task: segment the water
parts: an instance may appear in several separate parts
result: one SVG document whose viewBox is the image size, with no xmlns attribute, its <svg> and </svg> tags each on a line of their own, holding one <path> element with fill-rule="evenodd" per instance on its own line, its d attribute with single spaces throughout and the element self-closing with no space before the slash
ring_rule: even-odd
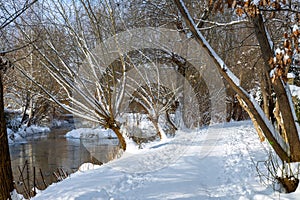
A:
<svg viewBox="0 0 300 200">
<path fill-rule="evenodd" d="M 118 149 L 117 145 L 119 140 L 113 139 L 101 139 L 97 140 L 93 139 L 84 139 L 86 140 L 64 138 L 64 136 L 67 130 L 61 129 L 52 130 L 49 134 L 37 138 L 33 137 L 28 139 L 28 142 L 10 145 L 10 150 L 13 174 L 16 186 L 18 192 L 26 196 L 30 195 L 25 193 L 28 188 L 33 188 L 33 185 L 36 185 L 38 189 L 42 190 L 52 183 L 58 181 L 53 172 L 54 172 L 58 175 L 70 174 L 78 170 L 79 166 L 84 163 L 89 162 L 101 164 L 113 159 L 117 153 Z"/>
</svg>

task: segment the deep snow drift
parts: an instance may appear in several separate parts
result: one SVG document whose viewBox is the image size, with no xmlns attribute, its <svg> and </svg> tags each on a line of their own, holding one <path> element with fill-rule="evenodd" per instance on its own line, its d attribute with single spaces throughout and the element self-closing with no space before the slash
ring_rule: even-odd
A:
<svg viewBox="0 0 300 200">
<path fill-rule="evenodd" d="M 260 143 L 257 135 L 250 121 L 230 123 L 211 127 L 197 131 L 177 132 L 176 136 L 163 142 L 153 142 L 146 145 L 144 149 L 140 150 L 132 144 L 129 144 L 129 149 L 124 153 L 122 157 L 101 166 L 96 166 L 89 164 L 84 165 L 79 171 L 60 183 L 54 184 L 45 190 L 40 192 L 34 199 L 36 200 L 55 199 L 77 200 L 92 199 L 109 199 L 113 200 L 132 199 L 224 199 L 232 200 L 237 199 L 242 200 L 251 199 L 299 199 L 300 195 L 300 189 L 291 194 L 281 194 L 273 191 L 271 186 L 263 185 L 257 175 L 256 168 L 256 161 L 266 160 L 268 145 L 266 142 Z"/>
</svg>

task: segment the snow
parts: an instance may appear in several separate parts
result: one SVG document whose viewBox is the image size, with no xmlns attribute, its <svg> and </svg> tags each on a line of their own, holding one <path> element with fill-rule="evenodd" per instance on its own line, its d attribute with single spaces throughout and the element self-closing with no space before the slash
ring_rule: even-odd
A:
<svg viewBox="0 0 300 200">
<path fill-rule="evenodd" d="M 296 25 L 293 25 L 293 32 L 294 32 L 298 30 L 299 30 L 299 29 L 298 25 L 294 24 Z"/>
<path fill-rule="evenodd" d="M 296 97 L 300 99 L 300 87 L 295 85 L 289 85 L 289 88 L 291 92 L 291 95 L 294 97 Z"/>
<path fill-rule="evenodd" d="M 288 145 L 283 139 L 278 132 L 267 118 L 262 109 L 252 96 L 249 97 L 251 98 L 249 98 L 254 106 L 255 109 L 258 113 L 260 117 L 261 117 L 265 124 L 268 128 L 268 129 L 272 134 L 275 139 L 279 144 L 284 151 L 287 152 L 289 151 L 289 147 Z"/>
<path fill-rule="evenodd" d="M 7 129 L 8 139 L 10 144 L 17 142 L 27 142 L 25 141 L 29 138 L 27 137 L 41 137 L 46 134 L 50 132 L 50 128 L 48 127 L 32 125 L 33 126 L 28 127 L 26 126 L 22 126 L 19 130 L 15 132 L 12 130 L 8 128 Z"/>
<path fill-rule="evenodd" d="M 285 87 L 286 92 L 288 99 L 289 104 L 290 104 L 289 108 L 294 108 L 294 105 L 292 97 L 292 93 L 288 84 L 286 84 Z M 294 121 L 298 121 L 297 120 L 296 110 L 295 109 L 291 109 L 292 114 Z M 300 128 L 299 123 L 295 123 L 297 130 L 298 134 L 300 132 Z M 300 140 L 300 136 L 298 136 L 299 138 Z"/>
<path fill-rule="evenodd" d="M 282 54 L 282 50 L 280 48 L 276 48 L 275 53 L 276 54 Z"/>
<path fill-rule="evenodd" d="M 276 72 L 277 68 L 275 68 L 270 71 L 270 76 L 271 78 L 274 77 Z"/>
<path fill-rule="evenodd" d="M 182 8 L 180 9 L 184 10 L 181 13 L 186 20 L 187 22 L 191 24 L 189 28 L 195 32 L 194 34 L 196 34 L 196 38 L 200 38 L 197 40 L 207 49 L 210 56 L 212 58 L 217 62 L 217 67 L 222 69 L 222 70 L 227 74 L 222 76 L 226 78 L 224 79 L 229 79 L 229 81 L 232 81 L 236 87 L 236 92 L 240 94 L 240 95 L 243 100 L 243 96 L 249 99 L 249 95 L 241 86 L 240 88 L 239 80 L 228 68 L 225 64 L 224 62 L 212 48 L 205 39 L 204 37 L 197 28 L 193 19 L 189 13 L 183 1 L 184 0 L 179 0 L 179 4 L 181 4 L 177 6 Z M 268 128 L 268 129 L 276 140 L 281 146 L 284 150 L 286 153 L 287 151 L 287 146 L 282 138 L 266 118 L 264 114 L 255 100 L 252 97 L 251 102 L 255 108 L 255 109 L 258 113 L 260 117 L 265 123 Z M 278 49 L 276 50 L 277 54 L 278 52 L 285 53 L 279 49 Z M 267 29 L 266 32 L 267 34 Z"/>
<path fill-rule="evenodd" d="M 259 5 L 260 1 L 261 0 L 253 0 L 253 2 L 252 3 L 257 6 Z"/>
<path fill-rule="evenodd" d="M 117 137 L 113 131 L 109 129 L 98 128 L 94 129 L 88 128 L 80 128 L 69 131 L 65 136 L 65 137 L 70 138 L 74 138 L 78 139 L 83 138 L 108 138 Z"/>
<path fill-rule="evenodd" d="M 142 131 L 144 135 L 149 135 L 147 136 L 153 135 L 153 132 L 155 132 L 155 127 L 154 129 L 153 124 L 149 119 L 147 114 L 133 113 L 123 113 L 122 116 L 122 123 L 126 126 L 123 126 L 121 127 L 123 132 L 125 132 L 129 135 L 134 135 L 138 133 L 136 132 Z M 163 122 L 161 118 L 159 118 L 159 123 L 160 123 L 164 124 L 164 120 Z"/>
<path fill-rule="evenodd" d="M 37 200 L 52 199 L 68 200 L 91 199 L 117 199 L 119 200 L 126 199 L 223 199 L 227 200 L 238 199 L 242 200 L 251 199 L 261 200 L 262 199 L 297 199 L 300 194 L 300 188 L 294 193 L 288 194 L 280 194 L 272 190 L 272 186 L 263 185 L 258 177 L 256 170 L 256 163 L 267 159 L 270 148 L 268 142 L 260 143 L 258 136 L 250 120 L 243 122 L 233 122 L 225 124 L 214 125 L 197 131 L 178 131 L 175 137 L 166 139 L 164 142 L 153 142 L 149 143 L 142 149 L 130 149 L 133 151 L 126 151 L 121 158 L 112 161 L 101 166 L 96 166 L 89 163 L 82 166 L 79 171 L 69 177 L 61 182 L 53 184 L 43 191 L 41 191 L 33 199 Z M 267 174 L 264 168 L 261 169 Z"/>
<path fill-rule="evenodd" d="M 89 170 L 101 168 L 100 167 L 99 165 L 95 165 L 92 163 L 85 163 L 81 165 L 78 170 L 81 172 L 88 171 Z"/>
<path fill-rule="evenodd" d="M 10 194 L 13 200 L 17 199 L 21 199 L 24 197 L 22 195 L 18 194 L 16 190 L 14 189 Z"/>
<path fill-rule="evenodd" d="M 284 54 L 284 56 L 283 61 L 286 62 L 290 59 L 290 56 L 288 54 Z M 291 75 L 293 73 L 288 73 L 288 75 L 290 74 Z M 291 77 L 294 78 L 296 77 Z M 289 78 L 290 77 L 288 77 L 288 78 Z"/>
<path fill-rule="evenodd" d="M 287 78 L 295 78 L 297 76 L 293 73 L 291 72 L 287 74 Z"/>
</svg>

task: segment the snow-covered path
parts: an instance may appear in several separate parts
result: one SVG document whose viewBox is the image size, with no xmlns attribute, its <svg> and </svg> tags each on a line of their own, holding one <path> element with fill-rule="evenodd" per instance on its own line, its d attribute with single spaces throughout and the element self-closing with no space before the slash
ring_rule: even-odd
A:
<svg viewBox="0 0 300 200">
<path fill-rule="evenodd" d="M 204 130 L 192 132 L 179 132 L 176 137 L 168 140 L 163 143 L 154 143 L 142 150 L 134 150 L 130 149 L 120 158 L 95 169 L 76 173 L 69 178 L 60 183 L 51 186 L 37 195 L 34 199 L 65 199 L 69 200 L 90 199 L 114 199 L 118 200 L 127 199 L 224 199 L 232 200 L 237 199 L 243 200 L 250 199 L 279 199 L 279 194 L 273 192 L 271 188 L 262 185 L 259 181 L 253 160 L 255 161 L 264 160 L 266 156 L 265 150 L 260 142 L 251 122 L 245 122 L 226 124 L 220 127 L 215 126 Z M 296 193 L 280 195 L 280 199 L 297 199 L 296 196 L 300 194 L 298 189 Z"/>
</svg>

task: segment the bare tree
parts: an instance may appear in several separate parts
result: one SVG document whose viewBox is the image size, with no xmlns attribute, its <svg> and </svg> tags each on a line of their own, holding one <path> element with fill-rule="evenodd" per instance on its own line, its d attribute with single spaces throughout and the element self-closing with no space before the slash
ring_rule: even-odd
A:
<svg viewBox="0 0 300 200">
<path fill-rule="evenodd" d="M 284 10 L 297 13 L 294 9 L 293 2 L 283 3 L 276 2 L 272 5 L 266 1 L 262 1 L 257 4 L 251 1 L 247 3 L 238 4 L 229 2 L 229 5 L 236 9 L 237 14 L 240 16 L 246 14 L 252 22 L 256 37 L 261 50 L 264 63 L 261 67 L 265 78 L 263 86 L 265 91 L 269 94 L 265 97 L 265 106 L 272 106 L 273 97 L 270 94 L 270 92 L 274 93 L 276 103 L 273 111 L 275 119 L 270 117 L 271 113 L 265 110 L 265 113 L 251 95 L 247 93 L 240 85 L 239 81 L 215 52 L 208 43 L 198 29 L 188 10 L 182 1 L 178 0 L 174 1 L 186 22 L 187 25 L 197 40 L 206 50 L 217 65 L 220 73 L 223 76 L 238 95 L 239 102 L 249 114 L 259 134 L 263 133 L 280 159 L 287 163 L 300 161 L 300 143 L 299 134 L 297 130 L 298 125 L 290 92 L 287 84 L 285 81 L 289 66 L 291 62 L 291 56 L 293 56 L 293 46 L 296 50 L 296 54 L 298 54 L 298 27 L 294 28 L 292 35 L 292 39 L 289 40 L 288 32 L 286 34 L 282 50 L 275 50 L 271 43 L 271 39 L 267 31 L 262 14 L 265 10 L 271 12 L 278 10 Z M 218 9 L 223 9 L 223 1 L 218 1 L 216 5 Z M 276 121 L 274 124 L 272 120 Z"/>
<path fill-rule="evenodd" d="M 10 67 L 9 61 L 4 58 L 4 55 L 9 52 L 17 50 L 14 48 L 7 48 L 10 46 L 4 46 L 0 56 L 0 130 L 0 149 L 1 147 L 0 156 L 0 180 L 1 178 L 0 187 L 0 199 L 6 200 L 11 198 L 10 194 L 13 190 L 14 186 L 13 185 L 13 181 L 9 151 L 8 141 L 6 129 L 6 124 L 4 116 L 4 112 L 3 89 L 3 76 L 7 68 Z M 27 1 L 23 4 L 17 5 L 21 7 L 17 7 L 14 3 L 9 5 L 9 2 L 1 3 L 1 13 L 0 30 L 2 35 L 4 30 L 23 13 L 34 4 L 36 0 L 32 1 Z"/>
<path fill-rule="evenodd" d="M 160 139 L 166 139 L 166 134 L 159 122 L 160 118 L 171 124 L 172 128 L 177 129 L 173 122 L 168 118 L 170 109 L 176 109 L 176 102 L 178 102 L 179 92 L 180 94 L 181 90 L 173 79 L 168 77 L 174 74 L 174 70 L 172 66 L 161 66 L 161 64 L 155 62 L 148 57 L 144 59 L 151 63 L 144 63 L 143 66 L 134 65 L 132 70 L 127 74 L 126 93 L 133 101 L 139 104 L 147 115 L 149 119 L 152 123 Z M 126 96 L 124 101 L 127 101 Z M 166 119 L 163 118 L 166 116 Z"/>
<path fill-rule="evenodd" d="M 55 12 L 47 12 L 47 16 L 41 16 L 53 25 L 49 26 L 40 21 L 43 33 L 48 37 L 43 44 L 33 43 L 32 47 L 39 57 L 41 64 L 57 82 L 64 91 L 67 97 L 71 103 L 68 105 L 58 99 L 54 92 L 47 89 L 43 83 L 27 71 L 23 69 L 20 63 L 15 63 L 15 67 L 44 91 L 52 100 L 65 109 L 77 116 L 95 123 L 106 128 L 112 129 L 116 134 L 120 142 L 121 149 L 126 150 L 126 143 L 124 137 L 120 131 L 120 127 L 116 120 L 118 113 L 118 108 L 122 98 L 123 88 L 120 88 L 121 91 L 116 91 L 118 82 L 125 82 L 126 76 L 122 76 L 125 72 L 124 63 L 121 67 L 121 75 L 122 79 L 116 79 L 116 72 L 113 67 L 109 68 L 104 67 L 95 50 L 93 53 L 90 49 L 103 39 L 103 35 L 110 31 L 116 31 L 115 19 L 113 11 L 110 7 L 112 5 L 107 2 L 99 5 L 99 10 L 92 10 L 91 2 L 78 2 L 74 1 L 69 4 L 65 2 L 49 2 L 55 10 Z M 70 46 L 73 54 L 66 56 L 65 49 L 59 48 L 60 43 L 56 42 L 53 32 L 63 32 L 68 33 L 64 36 L 69 43 L 64 46 Z M 111 23 L 112 30 L 103 31 L 103 29 L 97 28 L 94 20 L 98 20 L 101 10 L 104 11 L 106 20 L 102 23 Z M 24 38 L 31 42 L 31 35 L 19 25 L 18 26 Z M 74 15 L 68 16 L 68 9 L 75 10 Z M 79 56 L 78 60 L 74 61 L 74 56 Z M 119 55 L 121 62 L 123 59 L 123 55 Z M 32 28 L 31 32 L 37 31 Z M 94 36 L 97 39 L 95 44 Z M 56 20 L 59 15 L 60 19 Z"/>
<path fill-rule="evenodd" d="M 9 151 L 7 134 L 6 127 L 6 122 L 4 116 L 4 111 L 3 90 L 3 75 L 5 72 L 5 68 L 9 67 L 7 61 L 6 62 L 2 56 L 0 58 L 0 65 L 1 69 L 0 74 L 0 132 L 0 146 L 1 150 L 0 157 L 1 164 L 0 175 L 1 180 L 0 189 L 0 199 L 6 200 L 6 199 L 10 198 L 10 192 L 12 192 L 14 187 L 13 184 L 13 180 L 11 167 L 11 163 Z"/>
<path fill-rule="evenodd" d="M 293 116 L 293 107 L 289 99 L 289 93 L 287 92 L 286 85 L 280 77 L 273 80 L 275 80 L 273 85 L 275 93 L 281 95 L 277 95 L 278 101 L 286 105 L 291 105 L 290 109 L 281 110 L 282 118 L 286 117 L 290 120 L 287 120 L 288 132 L 290 136 L 289 143 L 291 149 L 291 153 L 289 156 L 287 151 L 282 149 L 282 143 L 281 139 L 276 139 L 274 131 L 268 128 L 267 124 L 271 124 L 271 122 L 265 122 L 266 117 L 261 115 L 263 114 L 259 112 L 259 109 L 248 94 L 238 85 L 236 83 L 230 75 L 229 77 L 229 70 L 226 68 L 225 63 L 221 62 L 215 53 L 208 44 L 202 35 L 196 27 L 194 27 L 195 24 L 193 20 L 190 16 L 187 9 L 181 4 L 183 2 L 175 1 L 179 8 L 183 16 L 186 20 L 187 24 L 199 42 L 204 44 L 210 54 L 216 61 L 220 67 L 220 72 L 227 80 L 239 95 L 240 97 L 246 104 L 254 115 L 255 120 L 259 121 L 260 127 L 266 135 L 268 140 L 272 143 L 274 148 L 283 160 L 290 161 L 296 161 L 300 159 L 298 154 L 299 154 L 298 148 L 300 148 L 298 134 L 296 128 L 295 120 Z M 253 22 L 257 31 L 258 36 L 258 40 L 262 49 L 266 50 L 267 49 L 271 50 L 265 29 L 263 25 L 263 20 L 261 14 L 257 13 L 254 17 Z M 267 56 L 264 51 L 265 62 L 267 61 L 266 65 L 268 66 L 268 72 L 270 72 L 271 68 L 268 63 L 275 53 Z M 292 127 L 291 122 L 293 125 Z"/>
</svg>

